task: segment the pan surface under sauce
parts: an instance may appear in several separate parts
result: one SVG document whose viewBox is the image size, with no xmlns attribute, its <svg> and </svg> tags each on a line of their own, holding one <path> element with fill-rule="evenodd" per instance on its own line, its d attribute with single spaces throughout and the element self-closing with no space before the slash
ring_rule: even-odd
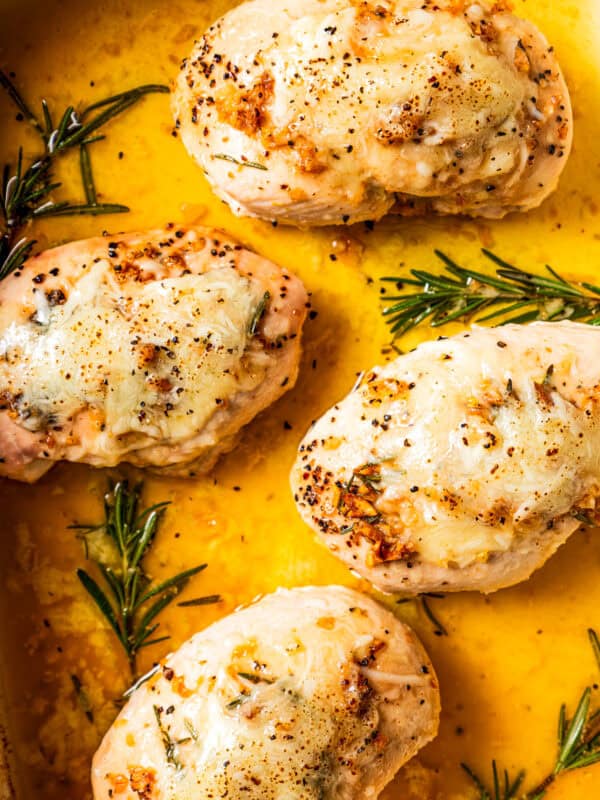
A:
<svg viewBox="0 0 600 800">
<path fill-rule="evenodd" d="M 109 231 L 143 229 L 181 220 L 224 227 L 262 253 L 299 274 L 311 292 L 316 318 L 307 323 L 303 363 L 297 387 L 247 428 L 239 448 L 223 459 L 212 476 L 189 482 L 146 476 L 146 500 L 172 500 L 148 566 L 157 579 L 207 560 L 209 567 L 189 585 L 181 599 L 216 593 L 224 597 L 220 604 L 179 609 L 175 603 L 161 616 L 161 631 L 172 639 L 142 652 L 142 669 L 239 604 L 279 586 L 336 582 L 358 585 L 341 564 L 316 542 L 295 511 L 286 478 L 298 442 L 312 419 L 349 390 L 358 371 L 384 360 L 389 337 L 379 314 L 379 276 L 401 271 L 400 264 L 433 267 L 435 246 L 476 267 L 479 247 L 486 246 L 527 269 L 550 263 L 567 276 L 600 280 L 600 146 L 597 135 L 600 102 L 600 8 L 596 0 L 517 0 L 516 11 L 538 23 L 555 46 L 570 85 L 576 117 L 576 146 L 558 192 L 539 211 L 499 222 L 387 220 L 370 232 L 364 227 L 300 232 L 235 218 L 211 194 L 201 174 L 172 133 L 168 97 L 153 95 L 110 127 L 107 140 L 94 145 L 92 154 L 97 186 L 107 199 L 132 205 L 128 216 L 47 221 L 34 232 L 41 246 Z M 459 763 L 464 760 L 487 777 L 492 757 L 511 770 L 527 767 L 530 787 L 554 765 L 556 718 L 561 701 L 574 705 L 583 687 L 598 680 L 585 630 L 591 625 L 600 629 L 600 537 L 580 532 L 529 582 L 486 598 L 468 594 L 432 601 L 450 636 L 435 636 L 431 624 L 413 603 L 395 606 L 398 614 L 415 627 L 430 652 L 440 678 L 444 711 L 440 735 L 383 795 L 386 800 L 461 800 L 474 796 Z M 126 660 L 76 579 L 75 569 L 83 564 L 83 551 L 68 524 L 98 520 L 107 474 L 83 467 L 59 466 L 35 486 L 0 483 L 2 554 L 0 561 L 1 663 L 10 734 L 23 797 L 88 799 L 90 757 L 115 714 L 114 698 L 128 685 Z M 44 97 L 57 108 L 101 98 L 143 82 L 170 82 L 197 35 L 229 6 L 220 0 L 104 0 L 100 4 L 75 0 L 10 0 L 1 3 L 0 64 L 16 72 L 16 82 L 32 103 Z M 548 794 L 549 800 L 578 800 L 594 796 L 600 784 L 600 766 L 564 777 Z M 18 143 L 36 144 L 1 96 L 0 154 L 2 162 L 15 156 Z M 91 723 L 75 697 L 71 675 L 82 681 L 94 710 Z M 65 164 L 64 179 L 71 195 L 79 189 L 76 159 Z M 436 334 L 426 328 L 402 341 L 405 348 Z"/>
</svg>

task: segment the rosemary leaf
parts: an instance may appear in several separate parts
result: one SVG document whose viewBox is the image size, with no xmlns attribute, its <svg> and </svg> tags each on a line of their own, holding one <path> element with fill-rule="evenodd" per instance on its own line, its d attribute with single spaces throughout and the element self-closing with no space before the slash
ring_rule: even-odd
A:
<svg viewBox="0 0 600 800">
<path fill-rule="evenodd" d="M 263 295 L 256 308 L 248 325 L 248 335 L 252 337 L 255 335 L 259 324 L 265 312 L 267 304 L 270 298 L 270 294 L 267 290 Z"/>
<path fill-rule="evenodd" d="M 92 598 L 105 618 L 109 623 L 118 637 L 121 642 L 121 630 L 115 614 L 109 600 L 94 579 L 89 576 L 83 569 L 77 569 L 77 576 L 88 593 Z"/>
<path fill-rule="evenodd" d="M 94 216 L 106 214 L 123 213 L 129 212 L 129 207 L 119 204 L 82 204 L 54 203 L 46 207 L 36 210 L 33 214 L 34 218 L 47 217 L 89 215 Z"/>
<path fill-rule="evenodd" d="M 81 142 L 80 147 L 80 167 L 83 185 L 86 197 L 87 204 L 95 206 L 97 205 L 97 194 L 94 182 L 89 151 L 87 144 Z"/>
<path fill-rule="evenodd" d="M 43 138 L 48 139 L 54 129 L 54 126 L 49 108 L 46 100 L 43 98 L 41 102 L 45 125 L 45 129 L 43 133 Z"/>
<path fill-rule="evenodd" d="M 261 170 L 268 171 L 267 167 L 257 162 L 245 160 L 239 160 L 233 156 L 223 153 L 215 154 L 211 157 L 220 160 L 224 160 L 232 163 L 238 166 L 243 167 L 247 167 Z"/>
<path fill-rule="evenodd" d="M 128 91 L 117 94 L 96 102 L 86 107 L 80 115 L 82 120 L 91 112 L 107 105 L 118 103 L 124 99 L 130 99 L 132 96 L 138 99 L 147 94 L 156 93 L 161 93 L 170 94 L 169 87 L 161 84 L 145 84 Z"/>
<path fill-rule="evenodd" d="M 238 707 L 248 699 L 249 695 L 250 694 L 242 692 L 235 699 L 226 704 L 226 708 L 232 710 Z"/>
<path fill-rule="evenodd" d="M 600 670 L 600 640 L 595 630 L 591 628 L 588 631 L 588 635 L 592 648 L 595 659 L 599 670 Z"/>
<path fill-rule="evenodd" d="M 127 601 L 125 595 L 124 588 L 121 583 L 120 579 L 115 572 L 112 567 L 108 566 L 101 562 L 98 562 L 98 566 L 105 580 L 112 592 L 116 603 L 120 605 L 125 605 Z"/>
<path fill-rule="evenodd" d="M 268 678 L 264 676 L 253 673 L 243 672 L 238 672 L 237 675 L 241 678 L 255 684 L 263 683 L 271 685 L 275 682 L 274 679 Z"/>
<path fill-rule="evenodd" d="M 156 595 L 164 592 L 168 590 L 178 592 L 186 585 L 190 578 L 203 571 L 207 566 L 207 564 L 203 564 L 194 568 L 184 571 L 173 577 L 150 589 L 138 602 L 140 605 Z"/>
<path fill-rule="evenodd" d="M 193 741 L 197 742 L 199 738 L 199 733 L 195 728 L 192 722 L 189 718 L 184 718 L 184 724 L 190 735 Z"/>
<path fill-rule="evenodd" d="M 490 800 L 491 796 L 485 787 L 482 781 L 476 773 L 472 770 L 468 764 L 461 762 L 460 766 L 463 770 L 468 776 L 474 784 L 479 792 L 479 800 Z"/>
<path fill-rule="evenodd" d="M 34 127 L 43 136 L 45 132 L 39 121 L 20 94 L 10 79 L 4 72 L 0 70 L 0 86 L 2 86 L 18 109 L 23 115 Z"/>
<path fill-rule="evenodd" d="M 214 594 L 201 597 L 195 598 L 185 601 L 178 602 L 177 605 L 179 607 L 186 607 L 201 606 L 218 603 L 222 599 L 220 594 Z"/>
<path fill-rule="evenodd" d="M 434 613 L 431 608 L 428 598 L 440 598 L 444 596 L 442 595 L 429 594 L 431 595 L 421 595 L 420 598 L 421 605 L 424 612 L 427 617 L 432 623 L 434 627 L 434 633 L 438 636 L 448 636 L 448 632 L 444 625 L 440 621 Z"/>
<path fill-rule="evenodd" d="M 24 238 L 13 244 L 11 249 L 9 239 L 3 236 L 0 245 L 0 280 L 16 270 L 26 260 L 37 241 Z M 6 247 L 6 254 L 2 253 Z"/>
<path fill-rule="evenodd" d="M 166 635 L 157 638 L 145 640 L 139 645 L 138 650 L 169 640 L 170 636 Z M 152 628 L 148 635 L 158 627 L 158 623 L 152 627 Z"/>
<path fill-rule="evenodd" d="M 158 628 L 158 624 L 152 625 L 153 620 L 172 602 L 174 594 L 166 594 L 158 599 L 143 613 L 136 626 L 137 634 L 132 640 L 131 645 L 134 651 L 139 650 L 142 645 L 151 637 Z"/>
<path fill-rule="evenodd" d="M 90 135 L 114 118 L 129 108 L 136 104 L 139 97 L 132 93 L 131 96 L 116 103 L 106 109 L 85 125 L 81 125 L 68 136 L 65 137 L 66 130 L 62 130 L 63 137 L 61 137 L 55 146 L 56 150 L 65 150 L 74 146 L 78 146 L 82 141 L 90 137 Z"/>
<path fill-rule="evenodd" d="M 567 728 L 564 734 L 562 746 L 560 750 L 554 771 L 555 775 L 568 768 L 573 758 L 576 757 L 578 750 L 577 745 L 581 740 L 588 715 L 591 695 L 591 690 L 588 686 L 581 697 L 574 716 Z"/>
<path fill-rule="evenodd" d="M 461 763 L 461 767 L 466 773 L 474 784 L 479 792 L 479 796 L 478 800 L 516 800 L 519 796 L 519 792 L 525 777 L 525 771 L 518 772 L 515 778 L 511 779 L 507 770 L 503 770 L 503 780 L 501 780 L 496 761 L 492 761 L 492 790 L 487 789 L 477 774 L 465 763 Z"/>
<path fill-rule="evenodd" d="M 134 505 L 129 506 L 126 513 L 126 524 L 128 528 L 136 528 L 140 530 L 140 535 L 130 559 L 130 568 L 137 568 L 146 551 L 151 544 L 156 534 L 161 516 L 163 512 L 167 507 L 169 503 L 159 503 L 147 509 L 135 519 L 133 519 L 136 509 Z M 117 542 L 122 540 L 121 528 L 118 531 Z M 121 511 L 121 505 L 118 510 Z"/>
<path fill-rule="evenodd" d="M 431 599 L 444 599 L 446 595 L 439 593 L 435 593 L 431 592 L 414 597 L 402 597 L 396 600 L 396 604 L 418 603 L 421 609 L 427 618 L 433 625 L 433 631 L 436 636 L 448 636 L 448 631 L 432 610 L 429 601 Z"/>
</svg>

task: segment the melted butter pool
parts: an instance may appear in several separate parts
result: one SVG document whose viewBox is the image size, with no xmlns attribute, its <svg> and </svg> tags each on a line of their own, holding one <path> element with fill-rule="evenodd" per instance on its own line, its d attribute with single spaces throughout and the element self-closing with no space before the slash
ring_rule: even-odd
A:
<svg viewBox="0 0 600 800">
<path fill-rule="evenodd" d="M 436 268 L 435 247 L 472 266 L 480 266 L 479 250 L 483 245 L 526 268 L 539 269 L 547 262 L 566 275 L 600 282 L 600 146 L 596 129 L 600 110 L 600 11 L 597 0 L 517 0 L 516 11 L 538 23 L 556 47 L 572 91 L 576 120 L 575 148 L 558 192 L 537 212 L 492 223 L 463 220 L 386 220 L 370 231 L 365 226 L 302 232 L 233 217 L 215 197 L 173 133 L 167 96 L 153 96 L 109 127 L 107 140 L 94 145 L 91 152 L 100 199 L 130 204 L 128 216 L 50 220 L 33 231 L 41 246 L 109 231 L 143 229 L 179 220 L 219 226 L 300 275 L 311 294 L 315 318 L 307 322 L 302 367 L 297 387 L 248 427 L 238 448 L 222 460 L 213 476 L 190 482 L 146 476 L 146 499 L 172 501 L 147 567 L 156 579 L 207 560 L 209 567 L 189 585 L 183 599 L 219 592 L 224 599 L 217 605 L 182 609 L 173 604 L 161 617 L 161 631 L 172 639 L 142 652 L 142 670 L 194 633 L 242 603 L 279 586 L 336 582 L 360 585 L 320 544 L 297 516 L 286 480 L 297 443 L 313 419 L 352 387 L 357 372 L 390 357 L 389 337 L 380 315 L 380 276 L 405 273 L 409 266 Z M 432 602 L 450 635 L 440 638 L 415 604 L 396 605 L 397 614 L 414 626 L 429 649 L 440 678 L 444 710 L 440 735 L 384 794 L 385 800 L 462 800 L 474 796 L 459 763 L 464 761 L 488 776 L 492 757 L 510 769 L 527 768 L 529 788 L 552 768 L 555 751 L 555 726 L 560 703 L 575 704 L 583 687 L 599 679 L 586 636 L 588 626 L 600 627 L 600 540 L 595 532 L 578 533 L 530 582 L 488 597 L 466 594 Z M 128 683 L 125 659 L 76 579 L 75 569 L 83 563 L 83 550 L 69 524 L 98 520 L 107 473 L 69 465 L 56 468 L 36 486 L 0 483 L 2 543 L 0 609 L 2 677 L 8 699 L 8 726 L 23 797 L 89 799 L 88 773 L 91 756 L 116 712 L 114 700 Z M 17 73 L 17 82 L 33 105 L 44 96 L 56 109 L 98 99 L 141 83 L 172 81 L 195 36 L 229 6 L 220 0 L 104 0 L 96 3 L 79 0 L 4 0 L 0 38 L 0 65 Z M 565 777 L 548 793 L 549 800 L 580 800 L 595 797 L 600 786 L 600 766 Z M 2 96 L 1 160 L 14 159 L 20 141 L 32 155 L 37 144 Z M 61 166 L 66 196 L 80 192 L 76 159 Z M 83 683 L 93 709 L 93 723 L 83 713 L 73 687 L 73 674 Z M 405 349 L 435 334 L 426 328 L 402 341 Z"/>
</svg>

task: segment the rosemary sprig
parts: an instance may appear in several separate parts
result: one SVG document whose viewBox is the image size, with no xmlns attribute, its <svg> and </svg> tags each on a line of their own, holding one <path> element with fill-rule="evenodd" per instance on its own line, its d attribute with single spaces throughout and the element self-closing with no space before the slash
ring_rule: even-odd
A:
<svg viewBox="0 0 600 800">
<path fill-rule="evenodd" d="M 0 234 L 0 280 L 19 268 L 27 258 L 36 242 L 23 234 L 24 225 L 42 217 L 76 215 L 96 215 L 128 212 L 129 208 L 123 204 L 99 202 L 93 176 L 88 145 L 105 138 L 97 132 L 111 120 L 133 106 L 149 93 L 168 92 L 168 87 L 152 84 L 137 87 L 88 106 L 77 112 L 71 105 L 60 115 L 55 117 L 45 100 L 41 101 L 42 110 L 41 117 L 35 114 L 7 75 L 0 71 L 0 83 L 23 117 L 39 135 L 42 152 L 25 165 L 23 147 L 19 148 L 14 166 L 5 165 L 0 183 L 0 212 L 2 220 Z M 52 194 L 62 186 L 60 182 L 53 180 L 53 172 L 56 160 L 62 155 L 73 150 L 79 151 L 80 170 L 85 202 L 53 201 Z"/>
<path fill-rule="evenodd" d="M 520 790 L 525 777 L 525 771 L 521 770 L 513 781 L 509 777 L 508 771 L 504 771 L 504 781 L 500 780 L 498 769 L 495 761 L 492 762 L 492 789 L 487 788 L 478 775 L 465 763 L 460 764 L 479 792 L 478 800 L 542 800 L 546 795 L 549 788 L 561 774 L 592 765 L 600 762 L 600 709 L 590 711 L 592 688 L 587 686 L 580 697 L 573 717 L 568 719 L 566 705 L 562 704 L 558 716 L 557 755 L 553 770 L 533 789 L 523 794 Z M 588 634 L 599 669 L 600 667 L 600 640 L 594 629 L 589 629 Z"/>
<path fill-rule="evenodd" d="M 576 320 L 593 325 L 600 325 L 600 287 L 586 282 L 569 282 L 548 265 L 545 274 L 536 274 L 525 271 L 505 261 L 490 251 L 483 248 L 482 253 L 496 267 L 493 275 L 461 267 L 440 250 L 434 252 L 444 265 L 444 273 L 438 274 L 422 270 L 410 270 L 411 277 L 383 277 L 382 281 L 394 284 L 400 292 L 406 287 L 416 287 L 413 291 L 385 297 L 386 305 L 382 312 L 395 338 L 400 336 L 426 321 L 434 328 L 453 321 L 471 322 L 477 316 L 477 322 L 489 322 L 494 320 L 494 324 L 525 323 L 537 320 L 555 321 L 564 320 Z"/>
<path fill-rule="evenodd" d="M 165 501 L 139 511 L 141 484 L 130 488 L 127 481 L 120 481 L 104 497 L 104 521 L 99 525 L 74 525 L 84 540 L 91 534 L 101 532 L 108 537 L 108 548 L 94 548 L 94 556 L 86 549 L 86 555 L 94 560 L 103 579 L 104 589 L 86 570 L 78 569 L 77 574 L 82 584 L 112 628 L 127 656 L 133 679 L 137 678 L 137 656 L 140 649 L 167 640 L 169 636 L 155 637 L 159 624 L 155 619 L 183 589 L 191 578 L 205 569 L 206 564 L 193 567 L 157 584 L 153 584 L 143 568 L 143 561 L 154 540 L 164 510 L 169 504 Z"/>
</svg>

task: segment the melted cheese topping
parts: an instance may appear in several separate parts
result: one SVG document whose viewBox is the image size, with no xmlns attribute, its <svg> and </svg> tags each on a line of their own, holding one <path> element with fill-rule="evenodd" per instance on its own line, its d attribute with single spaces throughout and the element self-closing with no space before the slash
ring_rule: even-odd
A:
<svg viewBox="0 0 600 800">
<path fill-rule="evenodd" d="M 470 213 L 496 217 L 513 210 L 535 207 L 554 188 L 571 146 L 571 115 L 568 94 L 553 52 L 535 27 L 506 13 L 501 4 L 396 0 L 356 3 L 345 0 L 297 0 L 276 8 L 267 0 L 253 0 L 238 6 L 210 28 L 183 66 L 173 104 L 184 142 L 220 195 L 238 212 L 299 224 L 319 225 L 379 218 L 394 206 L 401 212 L 428 207 L 444 213 Z M 250 168 L 254 161 L 264 169 Z"/>
<path fill-rule="evenodd" d="M 229 449 L 242 425 L 294 384 L 300 350 L 300 331 L 305 315 L 306 296 L 302 284 L 288 273 L 214 230 L 171 228 L 167 230 L 75 242 L 31 258 L 10 284 L 3 284 L 0 293 L 0 435 L 0 475 L 33 480 L 50 467 L 54 459 L 81 460 L 100 466 L 115 464 L 126 458 L 142 465 L 208 469 L 222 450 Z"/>
<path fill-rule="evenodd" d="M 134 788 L 136 774 L 152 776 L 145 800 L 244 797 L 256 800 L 338 800 L 342 798 L 377 797 L 399 766 L 436 733 L 439 708 L 437 681 L 428 658 L 410 630 L 369 598 L 350 590 L 331 586 L 280 591 L 223 620 L 191 639 L 162 663 L 158 673 L 137 691 L 106 736 L 93 762 L 93 783 L 95 800 L 109 800 L 117 776 L 125 782 L 124 800 L 137 800 Z"/>
<path fill-rule="evenodd" d="M 22 324 L 12 323 L 0 337 L 0 387 L 18 398 L 18 410 L 31 430 L 51 417 L 59 425 L 89 406 L 101 410 L 107 439 L 133 432 L 176 441 L 205 426 L 220 404 L 239 391 L 251 391 L 262 379 L 268 356 L 260 352 L 246 354 L 249 326 L 262 296 L 261 287 L 230 268 L 146 283 L 131 298 L 124 295 L 105 261 L 98 262 L 79 281 L 65 304 L 51 309 L 41 324 L 33 321 Z"/>
<path fill-rule="evenodd" d="M 338 551 L 350 564 L 366 570 L 352 559 L 356 548 L 364 548 L 365 539 L 373 542 L 372 555 L 362 553 L 367 568 L 381 562 L 403 560 L 459 570 L 521 548 L 523 540 L 534 540 L 565 517 L 581 515 L 584 508 L 595 509 L 600 490 L 600 370 L 591 357 L 600 348 L 600 330 L 567 322 L 506 327 L 499 331 L 481 328 L 452 339 L 429 343 L 383 367 L 368 371 L 353 392 L 316 422 L 302 444 L 292 479 L 302 515 L 329 540 L 337 540 L 342 532 L 348 540 Z"/>
</svg>

